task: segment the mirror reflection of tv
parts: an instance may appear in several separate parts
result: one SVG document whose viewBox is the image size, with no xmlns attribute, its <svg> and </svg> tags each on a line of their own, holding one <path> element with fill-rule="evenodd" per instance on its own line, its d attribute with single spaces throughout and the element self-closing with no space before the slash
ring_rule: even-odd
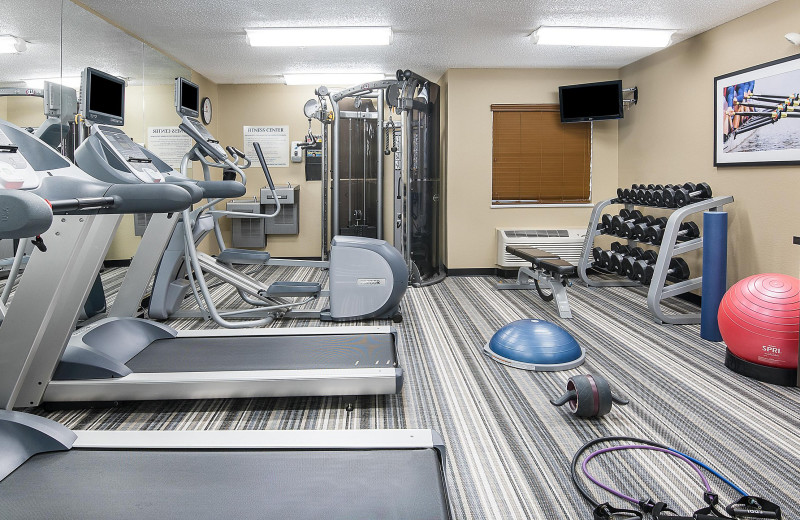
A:
<svg viewBox="0 0 800 520">
<path fill-rule="evenodd" d="M 617 119 L 623 118 L 622 84 L 621 80 L 615 80 L 601 82 L 563 86 L 559 86 L 559 98 L 561 121 L 565 123 Z"/>
<path fill-rule="evenodd" d="M 200 100 L 199 93 L 199 86 L 182 77 L 177 77 L 175 85 L 175 105 L 179 114 L 191 117 L 198 117 L 199 113 L 199 104 Z"/>
<path fill-rule="evenodd" d="M 82 114 L 85 119 L 97 123 L 118 126 L 124 126 L 125 84 L 125 80 L 87 66 L 82 75 Z"/>
</svg>

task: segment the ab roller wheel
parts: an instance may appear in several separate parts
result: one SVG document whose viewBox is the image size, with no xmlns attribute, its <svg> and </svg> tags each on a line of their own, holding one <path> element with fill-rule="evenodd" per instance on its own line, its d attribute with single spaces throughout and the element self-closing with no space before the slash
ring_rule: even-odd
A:
<svg viewBox="0 0 800 520">
<path fill-rule="evenodd" d="M 626 405 L 630 402 L 624 398 L 614 395 L 608 382 L 603 376 L 586 374 L 572 377 L 567 381 L 567 392 L 557 399 L 549 401 L 554 405 L 559 407 L 568 404 L 570 412 L 577 416 L 586 418 L 603 416 L 611 411 L 613 403 L 620 405 Z"/>
</svg>

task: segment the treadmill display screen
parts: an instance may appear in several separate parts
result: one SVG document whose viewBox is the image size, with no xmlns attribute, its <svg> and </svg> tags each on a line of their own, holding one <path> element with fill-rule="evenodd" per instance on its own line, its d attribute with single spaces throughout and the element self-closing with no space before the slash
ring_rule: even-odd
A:
<svg viewBox="0 0 800 520">
<path fill-rule="evenodd" d="M 89 101 L 89 109 L 93 111 L 100 112 L 114 116 L 122 117 L 123 113 L 122 98 L 124 85 L 120 83 L 98 76 L 92 77 L 92 95 Z"/>
<path fill-rule="evenodd" d="M 198 98 L 199 92 L 197 87 L 187 82 L 183 82 L 181 86 L 181 93 L 182 105 L 189 110 L 198 111 Z"/>
<path fill-rule="evenodd" d="M 176 92 L 176 108 L 179 114 L 191 117 L 197 117 L 199 114 L 199 86 L 181 77 L 175 79 L 176 80 L 175 90 Z"/>
<path fill-rule="evenodd" d="M 124 122 L 125 80 L 87 67 L 84 78 L 84 110 L 86 119 L 99 123 L 122 126 Z"/>
</svg>

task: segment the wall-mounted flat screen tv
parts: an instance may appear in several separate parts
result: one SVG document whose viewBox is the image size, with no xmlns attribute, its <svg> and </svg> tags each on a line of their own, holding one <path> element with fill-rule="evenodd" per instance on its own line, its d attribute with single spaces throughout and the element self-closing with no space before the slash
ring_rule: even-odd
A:
<svg viewBox="0 0 800 520">
<path fill-rule="evenodd" d="M 571 122 L 582 122 L 623 118 L 622 84 L 621 80 L 610 81 L 563 86 L 559 86 L 559 97 L 561 121 L 566 123 Z"/>
</svg>

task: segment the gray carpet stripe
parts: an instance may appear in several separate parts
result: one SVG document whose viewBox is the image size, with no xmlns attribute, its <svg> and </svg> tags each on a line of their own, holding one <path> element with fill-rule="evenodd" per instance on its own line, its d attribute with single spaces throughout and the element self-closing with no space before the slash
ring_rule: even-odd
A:
<svg viewBox="0 0 800 520">
<path fill-rule="evenodd" d="M 783 506 L 785 518 L 800 518 L 800 389 L 770 386 L 732 373 L 724 367 L 724 345 L 700 340 L 698 326 L 655 325 L 646 308 L 646 292 L 640 288 L 588 288 L 576 283 L 568 292 L 575 319 L 561 321 L 553 304 L 543 302 L 534 291 L 495 291 L 495 277 L 452 277 L 435 286 L 409 290 L 403 304 L 404 323 L 396 325 L 400 335 L 399 356 L 406 375 L 402 395 L 358 397 L 353 413 L 346 412 L 343 397 L 252 399 L 131 403 L 110 409 L 47 412 L 33 409 L 73 428 L 104 429 L 309 429 L 432 428 L 443 434 L 448 450 L 447 484 L 455 519 L 587 519 L 592 514 L 569 480 L 568 465 L 575 451 L 586 441 L 605 435 L 628 435 L 652 439 L 687 452 L 723 472 L 751 493 L 769 498 Z M 486 357 L 481 348 L 502 325 L 522 317 L 551 320 L 568 330 L 587 351 L 587 363 L 575 370 L 553 373 L 533 373 L 500 365 Z M 589 464 L 595 475 L 636 498 L 665 499 L 680 512 L 689 513 L 700 506 L 701 489 L 696 474 L 662 454 L 647 452 L 608 453 Z M 561 393 L 569 376 L 583 373 L 603 373 L 616 391 L 631 398 L 629 407 L 617 407 L 603 419 L 579 420 L 548 402 Z M 278 267 L 268 270 L 250 270 L 265 283 L 285 279 L 325 282 L 325 274 L 316 269 Z M 216 285 L 211 289 L 220 306 L 238 306 L 238 296 L 226 286 Z M 124 277 L 124 269 L 110 269 L 102 274 L 110 300 Z M 696 312 L 696 306 L 673 298 L 664 302 L 665 313 Z M 178 328 L 214 328 L 214 323 L 188 319 L 168 323 Z M 727 502 L 738 498 L 715 478 L 708 479 Z M 598 500 L 622 506 L 622 501 L 596 488 L 591 488 Z M 274 326 L 306 326 L 320 323 L 287 319 Z M 323 300 L 307 306 L 321 309 Z M 189 298 L 183 307 L 193 307 Z"/>
</svg>

